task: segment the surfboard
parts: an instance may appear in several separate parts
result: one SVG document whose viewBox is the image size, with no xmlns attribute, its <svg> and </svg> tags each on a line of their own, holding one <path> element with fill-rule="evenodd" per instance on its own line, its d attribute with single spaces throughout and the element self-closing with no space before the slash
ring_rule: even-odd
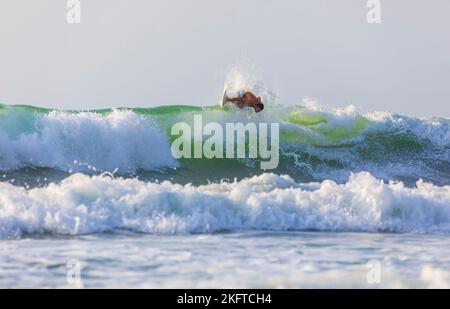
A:
<svg viewBox="0 0 450 309">
<path fill-rule="evenodd" d="M 226 101 L 227 95 L 227 88 L 225 87 L 223 92 L 222 101 L 221 99 L 220 106 L 223 108 L 225 106 L 226 102 L 225 99 Z"/>
</svg>

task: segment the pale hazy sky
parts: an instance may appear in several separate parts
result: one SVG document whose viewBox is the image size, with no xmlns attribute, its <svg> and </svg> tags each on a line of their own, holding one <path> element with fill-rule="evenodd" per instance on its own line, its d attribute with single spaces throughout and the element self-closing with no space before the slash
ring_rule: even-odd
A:
<svg viewBox="0 0 450 309">
<path fill-rule="evenodd" d="M 153 106 L 167 104 L 211 105 L 215 103 L 222 88 L 227 70 L 247 58 L 253 64 L 259 75 L 272 90 L 278 93 L 282 104 L 300 103 L 303 97 L 313 98 L 327 106 L 357 105 L 365 111 L 379 110 L 400 112 L 412 115 L 450 117 L 450 0 L 382 0 L 382 23 L 375 25 L 366 23 L 367 0 L 82 0 L 82 22 L 78 26 L 66 23 L 66 0 L 0 0 L 0 102 L 8 104 L 25 104 L 62 108 L 93 108 L 117 106 Z"/>
</svg>

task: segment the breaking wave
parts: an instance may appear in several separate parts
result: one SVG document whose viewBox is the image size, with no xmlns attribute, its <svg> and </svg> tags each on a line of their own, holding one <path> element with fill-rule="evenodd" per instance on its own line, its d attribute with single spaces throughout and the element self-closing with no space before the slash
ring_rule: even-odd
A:
<svg viewBox="0 0 450 309">
<path fill-rule="evenodd" d="M 176 184 L 169 182 L 144 182 L 137 179 L 114 178 L 110 176 L 90 176 L 82 174 L 74 174 L 59 183 L 29 190 L 6 183 L 0 183 L 0 237 L 17 237 L 28 234 L 50 234 L 73 235 L 125 231 L 156 234 L 212 233 L 233 230 L 306 230 L 372 232 L 450 232 L 450 186 L 441 187 L 420 181 L 412 188 L 405 187 L 403 183 L 384 183 L 368 173 L 353 174 L 344 185 L 328 180 L 319 183 L 299 184 L 290 177 L 267 173 L 238 181 L 215 183 L 197 186 Z"/>
<path fill-rule="evenodd" d="M 450 119 L 422 119 L 387 113 L 360 114 L 354 106 L 324 111 L 312 101 L 306 101 L 300 106 L 285 106 L 269 105 L 261 115 L 229 108 L 225 110 L 215 107 L 177 106 L 165 106 L 143 109 L 119 109 L 88 111 L 60 111 L 41 109 L 29 106 L 14 106 L 0 105 L 0 171 L 13 171 L 25 168 L 50 168 L 66 172 L 117 172 L 122 175 L 144 171 L 172 171 L 177 168 L 177 173 L 183 175 L 188 167 L 195 172 L 206 170 L 206 174 L 189 173 L 184 176 L 196 183 L 210 179 L 216 180 L 231 175 L 241 175 L 240 179 L 263 173 L 255 160 L 222 160 L 221 164 L 214 164 L 209 160 L 174 160 L 169 147 L 172 139 L 170 129 L 173 124 L 180 121 L 192 123 L 194 115 L 201 114 L 205 123 L 213 121 L 222 124 L 229 122 L 280 122 L 280 165 L 273 172 L 277 174 L 288 174 L 299 182 L 322 181 L 328 178 L 343 183 L 351 173 L 366 171 L 383 180 L 400 180 L 413 185 L 419 178 L 440 185 L 450 185 Z"/>
</svg>

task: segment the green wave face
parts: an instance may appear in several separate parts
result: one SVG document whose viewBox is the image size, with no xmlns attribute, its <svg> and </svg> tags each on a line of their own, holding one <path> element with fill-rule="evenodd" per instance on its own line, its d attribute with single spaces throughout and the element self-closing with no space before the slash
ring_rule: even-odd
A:
<svg viewBox="0 0 450 309">
<path fill-rule="evenodd" d="M 154 145 L 156 150 L 160 145 L 152 140 L 139 140 L 141 131 L 133 131 L 136 124 L 130 123 L 131 129 L 124 123 L 117 124 L 113 121 L 126 121 L 121 118 L 112 120 L 111 131 L 119 124 L 127 130 L 108 132 L 103 124 L 96 124 L 97 118 L 82 117 L 87 114 L 95 114 L 106 118 L 114 113 L 133 113 L 164 134 L 169 145 L 178 137 L 170 135 L 172 126 L 178 122 L 185 122 L 193 126 L 193 115 L 202 115 L 203 123 L 216 122 L 225 127 L 226 123 L 265 123 L 276 122 L 280 124 L 280 160 L 278 168 L 271 171 L 280 174 L 288 174 L 298 181 L 317 181 L 325 179 L 345 180 L 351 172 L 368 171 L 381 179 L 396 179 L 411 183 L 420 178 L 440 184 L 450 184 L 450 143 L 439 136 L 450 136 L 450 123 L 445 120 L 425 120 L 390 114 L 385 120 L 373 120 L 369 117 L 353 113 L 318 112 L 302 107 L 267 106 L 263 113 L 256 114 L 250 110 L 238 110 L 232 107 L 222 108 L 215 106 L 204 107 L 181 105 L 146 108 L 124 108 L 83 111 L 60 111 L 30 106 L 16 106 L 0 105 L 0 170 L 34 167 L 35 168 L 60 168 L 58 164 L 63 161 L 81 161 L 72 150 L 78 147 L 87 153 L 86 158 L 96 158 L 97 165 L 103 159 L 94 157 L 104 151 L 104 147 L 117 144 L 119 139 L 136 142 L 137 147 L 126 150 L 127 156 L 134 158 L 140 143 Z M 178 159 L 179 167 L 174 170 L 162 168 L 168 179 L 179 179 L 187 181 L 200 182 L 261 174 L 260 159 L 203 159 Z M 150 150 L 148 154 L 139 153 L 143 158 L 138 160 L 133 170 L 143 175 L 153 175 L 145 160 L 153 161 L 154 154 Z M 38 159 L 32 157 L 49 150 L 39 148 L 41 139 L 53 147 L 50 138 L 54 138 L 54 151 Z M 65 115 L 75 115 L 68 126 Z M 106 130 L 95 136 L 95 130 Z M 172 154 L 168 150 L 165 157 Z M 76 145 L 78 140 L 84 144 Z"/>
</svg>

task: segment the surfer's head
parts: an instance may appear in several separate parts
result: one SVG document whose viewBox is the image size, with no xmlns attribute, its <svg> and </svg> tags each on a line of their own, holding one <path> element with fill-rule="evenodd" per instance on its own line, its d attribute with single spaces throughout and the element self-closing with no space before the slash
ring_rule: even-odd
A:
<svg viewBox="0 0 450 309">
<path fill-rule="evenodd" d="M 257 103 L 254 107 L 255 112 L 257 113 L 263 110 L 264 109 L 264 105 L 261 103 Z"/>
</svg>

